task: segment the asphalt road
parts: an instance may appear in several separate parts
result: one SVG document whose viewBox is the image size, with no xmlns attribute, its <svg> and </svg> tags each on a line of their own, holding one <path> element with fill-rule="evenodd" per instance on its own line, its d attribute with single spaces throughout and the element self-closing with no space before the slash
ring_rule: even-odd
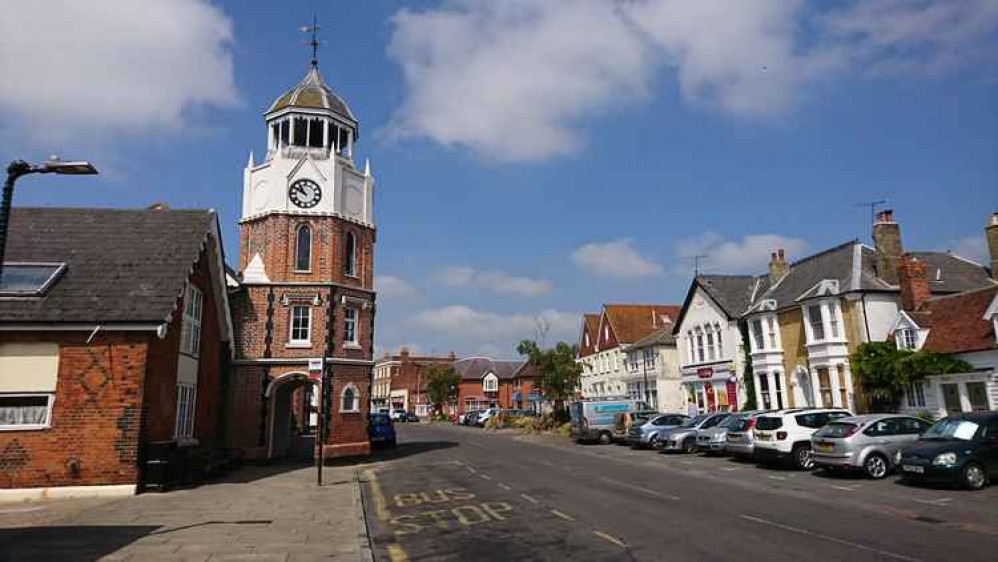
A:
<svg viewBox="0 0 998 562">
<path fill-rule="evenodd" d="M 737 559 L 798 562 L 815 560 L 882 561 L 993 561 L 998 550 L 998 485 L 977 493 L 948 489 L 916 488 L 900 484 L 894 478 L 878 481 L 763 468 L 725 458 L 662 454 L 619 446 L 584 446 L 554 437 L 524 438 L 459 426 L 398 426 L 400 448 L 382 453 L 365 472 L 365 505 L 377 560 L 611 560 L 728 561 Z"/>
</svg>

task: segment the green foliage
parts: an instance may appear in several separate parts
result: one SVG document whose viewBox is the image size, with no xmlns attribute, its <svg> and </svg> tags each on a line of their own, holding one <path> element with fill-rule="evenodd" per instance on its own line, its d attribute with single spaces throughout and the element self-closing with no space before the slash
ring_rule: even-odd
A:
<svg viewBox="0 0 998 562">
<path fill-rule="evenodd" d="M 444 404 L 451 404 L 457 399 L 458 393 L 458 387 L 460 383 L 460 377 L 451 366 L 444 367 L 432 365 L 427 368 L 426 374 L 427 380 L 427 395 L 431 403 L 436 411 L 441 411 Z"/>
<path fill-rule="evenodd" d="M 897 407 L 905 390 L 910 384 L 922 381 L 929 375 L 960 373 L 973 371 L 973 367 L 969 364 L 946 355 L 929 351 L 914 351 L 897 349 L 895 342 L 867 342 L 860 345 L 853 353 L 851 359 L 852 369 L 875 406 L 892 409 Z"/>
<path fill-rule="evenodd" d="M 579 384 L 582 371 L 582 365 L 576 362 L 576 348 L 564 342 L 559 342 L 552 348 L 543 349 L 533 340 L 523 340 L 517 346 L 517 352 L 526 358 L 535 368 L 538 378 L 535 382 L 535 387 L 539 388 L 545 399 L 555 402 L 555 411 L 559 412 L 564 409 L 563 402 L 572 397 Z"/>
</svg>

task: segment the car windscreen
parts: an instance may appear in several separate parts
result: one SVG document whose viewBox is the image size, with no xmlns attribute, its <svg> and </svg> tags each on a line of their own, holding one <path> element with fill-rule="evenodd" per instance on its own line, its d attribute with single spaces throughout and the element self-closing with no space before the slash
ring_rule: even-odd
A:
<svg viewBox="0 0 998 562">
<path fill-rule="evenodd" d="M 783 426 L 782 418 L 778 417 L 762 416 L 757 419 L 756 428 L 762 430 L 775 430 Z"/>
<path fill-rule="evenodd" d="M 708 414 L 703 414 L 692 418 L 682 425 L 681 427 L 687 428 L 691 428 L 696 427 L 704 420 L 710 415 Z"/>
<path fill-rule="evenodd" d="M 371 414 L 369 418 L 369 424 L 372 426 L 379 426 L 390 425 L 390 420 L 388 415 L 382 414 Z"/>
<path fill-rule="evenodd" d="M 734 416 L 729 416 L 717 426 L 726 429 L 731 430 L 737 427 L 742 423 L 745 418 L 744 416 L 732 415 Z"/>
<path fill-rule="evenodd" d="M 818 430 L 815 434 L 816 437 L 839 438 L 845 437 L 854 433 L 857 427 L 856 424 L 841 422 L 833 422 Z"/>
<path fill-rule="evenodd" d="M 972 421 L 959 419 L 942 419 L 930 428 L 922 435 L 922 439 L 934 439 L 945 440 L 949 439 L 969 441 L 973 440 L 974 436 L 977 432 L 980 426 Z"/>
<path fill-rule="evenodd" d="M 735 417 L 728 428 L 728 430 L 734 432 L 738 432 L 745 431 L 749 426 L 750 417 Z"/>
</svg>

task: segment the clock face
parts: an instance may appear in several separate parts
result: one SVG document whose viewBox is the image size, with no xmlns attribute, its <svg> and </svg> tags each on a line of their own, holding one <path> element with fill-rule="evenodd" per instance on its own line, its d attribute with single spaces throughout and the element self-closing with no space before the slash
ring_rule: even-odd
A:
<svg viewBox="0 0 998 562">
<path fill-rule="evenodd" d="M 321 199 L 321 189 L 315 182 L 305 179 L 301 179 L 294 182 L 291 186 L 289 192 L 289 196 L 292 202 L 297 206 L 301 208 L 311 208 L 318 204 Z"/>
</svg>

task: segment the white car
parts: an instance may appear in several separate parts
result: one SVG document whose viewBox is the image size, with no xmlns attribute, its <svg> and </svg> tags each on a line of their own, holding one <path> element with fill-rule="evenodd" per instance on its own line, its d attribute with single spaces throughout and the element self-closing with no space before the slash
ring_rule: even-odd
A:
<svg viewBox="0 0 998 562">
<path fill-rule="evenodd" d="M 476 423 L 479 426 L 484 427 L 488 420 L 490 419 L 498 413 L 498 409 L 493 407 L 482 411 L 479 414 Z"/>
<path fill-rule="evenodd" d="M 397 422 L 402 420 L 406 414 L 405 410 L 398 409 L 391 412 L 389 416 L 393 422 Z"/>
<path fill-rule="evenodd" d="M 754 432 L 754 457 L 758 462 L 789 461 L 799 470 L 811 470 L 814 466 L 811 451 L 811 437 L 819 429 L 832 420 L 852 416 L 849 411 L 842 409 L 807 409 L 778 412 L 757 417 Z"/>
</svg>

